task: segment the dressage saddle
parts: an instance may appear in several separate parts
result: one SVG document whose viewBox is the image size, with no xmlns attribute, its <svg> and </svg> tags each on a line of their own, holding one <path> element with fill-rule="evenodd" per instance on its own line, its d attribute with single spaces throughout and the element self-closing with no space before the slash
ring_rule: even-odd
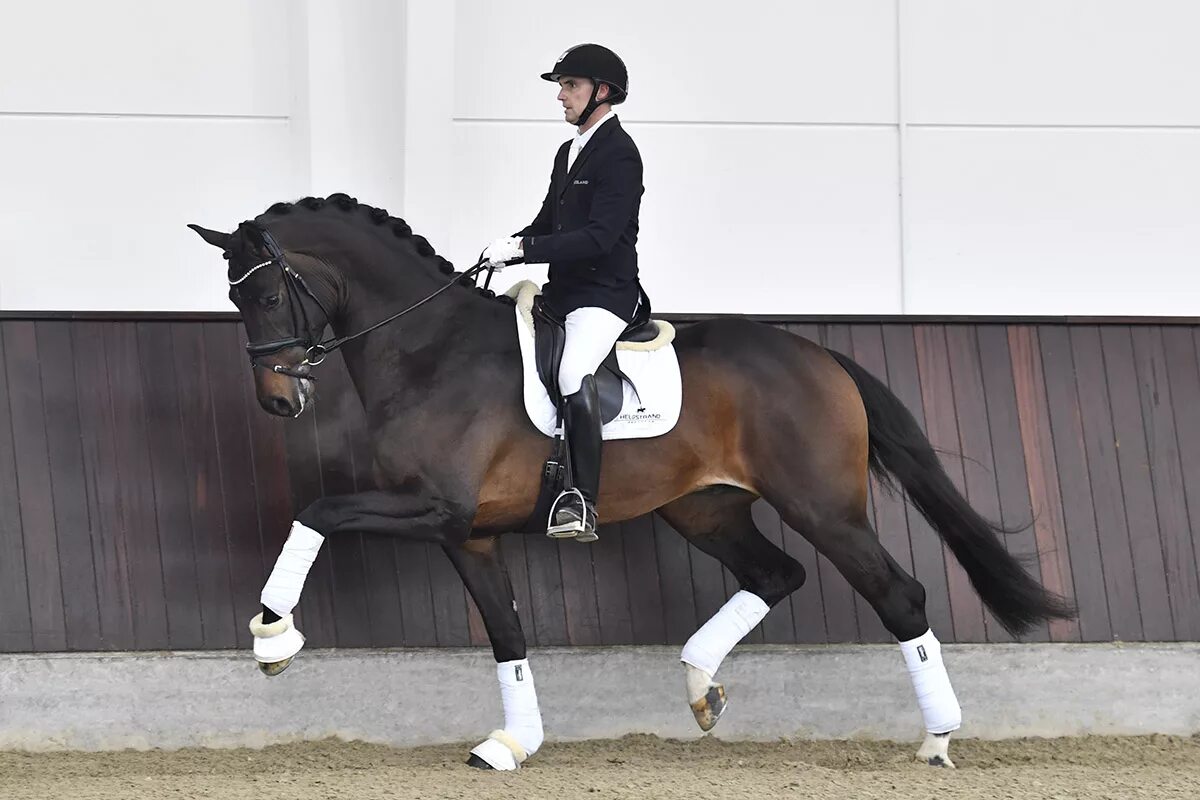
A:
<svg viewBox="0 0 1200 800">
<path fill-rule="evenodd" d="M 559 368 L 565 342 L 565 320 L 554 313 L 543 301 L 540 294 L 533 300 L 532 315 L 534 321 L 535 357 L 538 375 L 562 419 L 563 401 L 558 382 Z M 619 367 L 615 343 L 596 372 L 596 379 L 603 423 L 611 422 L 620 412 L 623 402 L 623 382 L 628 382 L 636 394 L 637 388 Z M 658 337 L 660 332 L 657 322 L 651 319 L 649 303 L 644 302 L 639 305 L 639 312 L 619 337 L 617 341 L 632 342 L 649 342 Z"/>
</svg>

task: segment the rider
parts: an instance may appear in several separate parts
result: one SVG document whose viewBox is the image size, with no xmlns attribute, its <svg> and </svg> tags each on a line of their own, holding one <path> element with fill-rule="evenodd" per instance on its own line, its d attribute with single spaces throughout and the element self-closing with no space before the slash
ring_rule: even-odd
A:
<svg viewBox="0 0 1200 800">
<path fill-rule="evenodd" d="M 575 137 L 560 145 L 555 158 L 548 192 L 534 221 L 514 236 L 497 239 L 484 252 L 484 259 L 495 266 L 518 259 L 533 263 L 549 263 L 549 280 L 543 287 L 543 301 L 559 318 L 565 318 L 566 338 L 560 364 L 559 384 L 566 406 L 564 425 L 571 456 L 573 484 L 560 494 L 551 510 L 547 535 L 594 542 L 601 455 L 601 416 L 594 374 L 634 316 L 646 318 L 650 304 L 639 283 L 636 247 L 643 169 L 638 149 L 611 109 L 628 97 L 628 71 L 619 57 L 606 47 L 589 43 L 569 48 L 541 78 L 559 84 L 558 100 L 563 104 L 565 120 L 578 128 Z"/>
</svg>

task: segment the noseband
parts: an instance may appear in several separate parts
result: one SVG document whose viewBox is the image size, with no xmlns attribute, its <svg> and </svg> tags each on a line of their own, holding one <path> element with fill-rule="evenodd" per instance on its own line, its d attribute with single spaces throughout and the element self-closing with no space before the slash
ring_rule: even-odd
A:
<svg viewBox="0 0 1200 800">
<path fill-rule="evenodd" d="M 305 359 L 293 368 L 277 365 L 270 367 L 273 372 L 307 380 L 316 380 L 311 374 L 300 372 L 300 368 L 318 366 L 331 353 L 347 343 L 391 322 L 423 305 L 465 278 L 472 278 L 484 269 L 489 269 L 488 283 L 493 271 L 482 258 L 471 268 L 413 305 L 354 334 L 338 338 L 334 336 L 318 343 L 315 339 L 301 292 L 312 300 L 325 316 L 322 326 L 332 318 L 328 311 L 309 287 L 303 277 L 288 264 L 283 252 L 269 231 L 260 228 L 270 258 L 250 268 L 242 277 L 228 282 L 232 286 L 238 285 L 260 269 L 277 264 L 287 291 L 293 333 L 291 337 L 264 342 L 247 344 L 246 348 L 253 369 L 262 366 L 256 359 L 288 348 L 301 346 L 305 348 Z"/>
</svg>

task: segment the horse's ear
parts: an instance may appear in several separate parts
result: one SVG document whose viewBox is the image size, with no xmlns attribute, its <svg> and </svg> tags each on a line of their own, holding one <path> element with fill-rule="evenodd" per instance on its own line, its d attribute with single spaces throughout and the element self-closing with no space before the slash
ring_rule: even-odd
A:
<svg viewBox="0 0 1200 800">
<path fill-rule="evenodd" d="M 188 227 L 193 230 L 207 243 L 223 250 L 229 250 L 233 237 L 229 234 L 207 229 L 194 224 L 188 224 Z"/>
</svg>

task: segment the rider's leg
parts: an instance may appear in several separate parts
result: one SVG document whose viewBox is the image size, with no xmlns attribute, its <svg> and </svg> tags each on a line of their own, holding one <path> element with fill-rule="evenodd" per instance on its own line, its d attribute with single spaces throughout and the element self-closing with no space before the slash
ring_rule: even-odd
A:
<svg viewBox="0 0 1200 800">
<path fill-rule="evenodd" d="M 559 388 L 565 398 L 566 410 L 564 425 L 571 456 L 573 485 L 558 498 L 551 512 L 548 527 L 548 535 L 585 541 L 595 541 L 595 507 L 599 486 L 602 423 L 593 375 L 610 351 L 627 324 L 618 316 L 602 308 L 584 307 L 571 312 L 565 319 L 566 336 L 559 371 Z"/>
</svg>

